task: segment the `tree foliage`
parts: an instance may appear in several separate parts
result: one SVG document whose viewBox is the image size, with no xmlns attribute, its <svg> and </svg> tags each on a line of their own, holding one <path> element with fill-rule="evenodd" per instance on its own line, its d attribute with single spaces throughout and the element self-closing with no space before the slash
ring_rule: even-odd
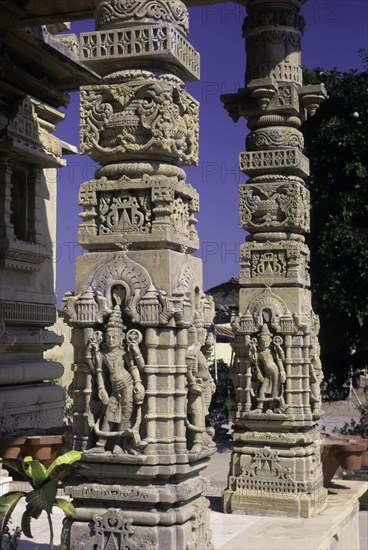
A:
<svg viewBox="0 0 368 550">
<path fill-rule="evenodd" d="M 210 411 L 215 410 L 222 410 L 226 416 L 228 413 L 235 408 L 235 391 L 229 375 L 229 365 L 220 358 L 217 362 L 217 369 L 216 390 L 212 397 L 211 403 L 209 407 Z M 215 379 L 215 366 L 212 364 L 211 373 Z"/>
<path fill-rule="evenodd" d="M 311 270 L 314 310 L 319 314 L 321 322 L 320 340 L 321 344 L 321 356 L 326 377 L 335 376 L 335 387 L 341 387 L 348 376 L 351 368 L 365 368 L 368 363 L 368 74 L 366 65 L 364 72 L 352 70 L 343 74 L 336 70 L 305 69 L 303 81 L 307 84 L 325 83 L 329 97 L 320 107 L 316 115 L 304 124 L 303 130 L 307 155 L 311 163 L 311 175 L 307 183 L 311 193 L 311 234 L 309 240 L 311 251 Z M 367 52 L 360 51 L 364 63 L 368 62 Z"/>
</svg>

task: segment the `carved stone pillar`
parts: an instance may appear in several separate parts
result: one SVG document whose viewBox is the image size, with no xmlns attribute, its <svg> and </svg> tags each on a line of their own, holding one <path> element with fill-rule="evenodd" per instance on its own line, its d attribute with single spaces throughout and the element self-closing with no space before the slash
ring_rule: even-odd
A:
<svg viewBox="0 0 368 550">
<path fill-rule="evenodd" d="M 83 209 L 78 241 L 87 251 L 77 261 L 75 293 L 68 293 L 64 299 L 64 314 L 72 328 L 75 353 L 73 392 L 74 404 L 74 448 L 83 451 L 79 480 L 68 491 L 76 507 L 76 517 L 65 523 L 63 538 L 67 548 L 123 548 L 139 549 L 212 548 L 207 502 L 203 495 L 203 479 L 199 476 L 215 448 L 204 422 L 214 385 L 205 358 L 211 339 L 207 338 L 213 319 L 213 303 L 202 293 L 202 260 L 191 255 L 198 247 L 195 216 L 199 206 L 198 193 L 187 183 L 181 166 L 196 164 L 198 160 L 198 102 L 187 93 L 183 81 L 199 77 L 199 56 L 187 41 L 188 13 L 185 4 L 179 0 L 135 0 L 131 2 L 105 0 L 96 3 L 96 31 L 81 35 L 81 55 L 83 62 L 104 77 L 101 85 L 84 87 L 81 92 L 81 150 L 101 165 L 93 180 L 80 185 L 79 202 Z"/>
<path fill-rule="evenodd" d="M 246 140 L 247 152 L 240 154 L 240 168 L 250 179 L 240 187 L 240 224 L 250 234 L 241 248 L 240 299 L 239 315 L 233 317 L 235 359 L 232 375 L 237 395 L 236 431 L 227 489 L 223 496 L 224 511 L 309 517 L 318 514 L 324 506 L 326 495 L 323 484 L 318 433 L 315 428 L 320 414 L 320 384 L 323 377 L 319 358 L 318 319 L 312 310 L 309 271 L 309 252 L 304 236 L 309 230 L 309 193 L 302 180 L 309 174 L 309 161 L 303 154 L 303 138 L 300 127 L 307 115 L 313 115 L 325 96 L 324 86 L 303 86 L 300 53 L 304 19 L 299 13 L 301 0 L 274 1 L 248 0 L 246 4 L 248 13 L 243 28 L 247 54 L 246 87 L 222 98 L 226 108 L 233 119 L 246 118 L 251 131 Z"/>
</svg>

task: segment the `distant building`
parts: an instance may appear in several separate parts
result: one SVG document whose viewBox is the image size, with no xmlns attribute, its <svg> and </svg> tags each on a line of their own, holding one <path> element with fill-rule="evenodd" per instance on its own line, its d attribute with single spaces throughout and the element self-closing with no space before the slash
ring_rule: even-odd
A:
<svg viewBox="0 0 368 550">
<path fill-rule="evenodd" d="M 232 348 L 230 344 L 233 340 L 233 334 L 230 323 L 232 312 L 238 312 L 239 306 L 239 279 L 234 277 L 225 282 L 206 290 L 206 294 L 210 295 L 214 298 L 216 312 L 214 321 L 215 325 L 216 347 L 216 360 L 221 359 L 230 366 L 232 359 Z"/>
</svg>

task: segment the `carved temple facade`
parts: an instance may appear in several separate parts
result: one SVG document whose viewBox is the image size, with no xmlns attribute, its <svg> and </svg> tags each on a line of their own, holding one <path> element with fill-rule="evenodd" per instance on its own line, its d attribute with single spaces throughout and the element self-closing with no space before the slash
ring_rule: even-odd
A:
<svg viewBox="0 0 368 550">
<path fill-rule="evenodd" d="M 53 270 L 38 248 L 55 238 L 48 222 L 54 214 L 45 210 L 45 195 L 54 193 L 46 172 L 62 164 L 61 154 L 67 146 L 52 136 L 68 91 L 81 87 L 81 152 L 100 164 L 93 179 L 81 184 L 78 201 L 83 211 L 77 239 L 86 252 L 77 259 L 75 288 L 63 298 L 63 315 L 73 330 L 73 447 L 83 452 L 78 479 L 66 489 L 76 508 L 76 515 L 64 523 L 63 544 L 65 548 L 197 549 L 212 548 L 208 501 L 203 497 L 204 479 L 200 476 L 215 448 L 205 417 L 215 387 L 207 365 L 213 346 L 213 300 L 202 292 L 202 261 L 192 255 L 199 247 L 196 225 L 200 199 L 182 169 L 198 162 L 198 102 L 186 90 L 185 82 L 199 78 L 199 55 L 187 39 L 189 24 L 188 6 L 213 2 L 170 0 L 148 0 L 24 1 L 20 10 L 9 0 L 1 0 L 9 53 L 2 58 L 5 65 L 21 42 L 17 34 L 43 50 L 36 60 L 36 74 L 24 75 L 24 86 L 12 81 L 3 86 L 1 100 L 7 106 L 1 119 L 2 265 L 6 278 L 2 300 L 5 349 L 4 361 L 14 365 L 30 349 L 27 383 L 51 394 L 44 381 L 42 351 L 51 345 L 46 329 L 54 320 Z M 318 319 L 311 309 L 308 250 L 304 235 L 309 231 L 309 196 L 302 180 L 309 174 L 300 127 L 307 114 L 313 114 L 326 94 L 322 88 L 303 86 L 299 52 L 305 22 L 299 12 L 302 0 L 243 0 L 248 12 L 243 28 L 247 53 L 246 87 L 222 99 L 233 120 L 248 119 L 247 153 L 240 153 L 240 168 L 250 179 L 240 190 L 240 218 L 242 227 L 251 234 L 241 249 L 240 300 L 239 315 L 233 317 L 235 363 L 232 375 L 237 394 L 236 433 L 227 487 L 223 499 L 224 512 L 314 516 L 323 509 L 325 501 L 316 424 L 319 417 L 321 369 L 318 344 Z M 72 54 L 73 41 L 53 37 L 60 21 L 93 17 L 97 30 L 80 35 L 79 55 Z M 65 56 L 52 63 L 52 49 L 57 41 Z M 47 380 L 59 375 L 59 365 L 49 365 Z M 55 385 L 54 407 L 60 410 L 62 403 Z M 28 209 L 22 209 L 18 199 L 26 193 Z M 41 84 L 43 74 L 48 76 L 47 87 Z M 11 75 L 16 62 L 8 64 Z"/>
<path fill-rule="evenodd" d="M 27 435 L 63 434 L 64 393 L 62 388 L 51 382 L 61 376 L 64 367 L 56 361 L 46 361 L 43 356 L 45 350 L 51 349 L 63 340 L 49 328 L 56 319 L 55 273 L 56 219 L 56 188 L 57 170 L 66 165 L 63 155 L 77 152 L 76 148 L 53 136 L 57 124 L 66 117 L 59 109 L 68 106 L 69 98 L 67 91 L 78 90 L 79 86 L 97 81 L 98 77 L 80 63 L 77 36 L 58 33 L 68 29 L 68 25 L 61 22 L 47 25 L 29 26 L 21 20 L 24 13 L 17 2 L 0 2 L 1 15 L 0 36 L 1 41 L 0 126 L 0 360 L 0 429 L 3 449 L 18 434 L 23 444 Z"/>
</svg>

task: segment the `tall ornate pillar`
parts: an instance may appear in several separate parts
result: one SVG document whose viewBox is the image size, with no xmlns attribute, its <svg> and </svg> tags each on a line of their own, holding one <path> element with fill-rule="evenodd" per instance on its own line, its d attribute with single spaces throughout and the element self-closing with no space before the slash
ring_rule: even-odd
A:
<svg viewBox="0 0 368 550">
<path fill-rule="evenodd" d="M 319 358 L 318 319 L 312 310 L 309 271 L 309 252 L 304 236 L 309 230 L 309 193 L 302 180 L 308 175 L 309 163 L 303 152 L 303 137 L 299 127 L 308 114 L 312 116 L 326 95 L 323 86 L 303 86 L 300 53 L 304 19 L 299 13 L 302 0 L 247 0 L 246 4 L 248 13 L 243 28 L 247 54 L 246 87 L 222 98 L 232 119 L 247 118 L 250 131 L 246 141 L 247 152 L 240 154 L 240 169 L 249 176 L 248 184 L 240 186 L 240 224 L 250 234 L 241 248 L 240 299 L 239 315 L 233 318 L 235 358 L 232 375 L 237 395 L 236 431 L 227 488 L 223 496 L 224 511 L 309 517 L 318 514 L 324 506 L 326 495 L 323 484 L 318 433 L 315 428 L 320 414 L 320 383 L 323 377 Z"/>
<path fill-rule="evenodd" d="M 212 548 L 207 501 L 202 495 L 204 482 L 200 475 L 215 448 L 204 422 L 214 385 L 205 360 L 212 343 L 210 330 L 214 311 L 212 302 L 202 292 L 202 260 L 191 255 L 198 247 L 195 217 L 199 207 L 198 194 L 186 181 L 182 166 L 196 164 L 198 159 L 198 102 L 187 93 L 183 81 L 199 78 L 199 56 L 186 39 L 188 28 L 188 11 L 182 0 L 103 0 L 98 2 L 96 24 L 98 31 L 81 35 L 81 55 L 83 62 L 104 77 L 102 85 L 83 87 L 81 94 L 81 150 L 101 165 L 93 180 L 81 185 L 79 201 L 83 209 L 78 241 L 87 252 L 77 260 L 75 293 L 64 296 L 64 313 L 73 329 L 75 353 L 73 392 L 74 402 L 74 448 L 83 451 L 79 480 L 67 489 L 76 507 L 76 516 L 64 525 L 63 539 L 66 547 L 106 550 L 112 548 L 146 549 Z"/>
</svg>

